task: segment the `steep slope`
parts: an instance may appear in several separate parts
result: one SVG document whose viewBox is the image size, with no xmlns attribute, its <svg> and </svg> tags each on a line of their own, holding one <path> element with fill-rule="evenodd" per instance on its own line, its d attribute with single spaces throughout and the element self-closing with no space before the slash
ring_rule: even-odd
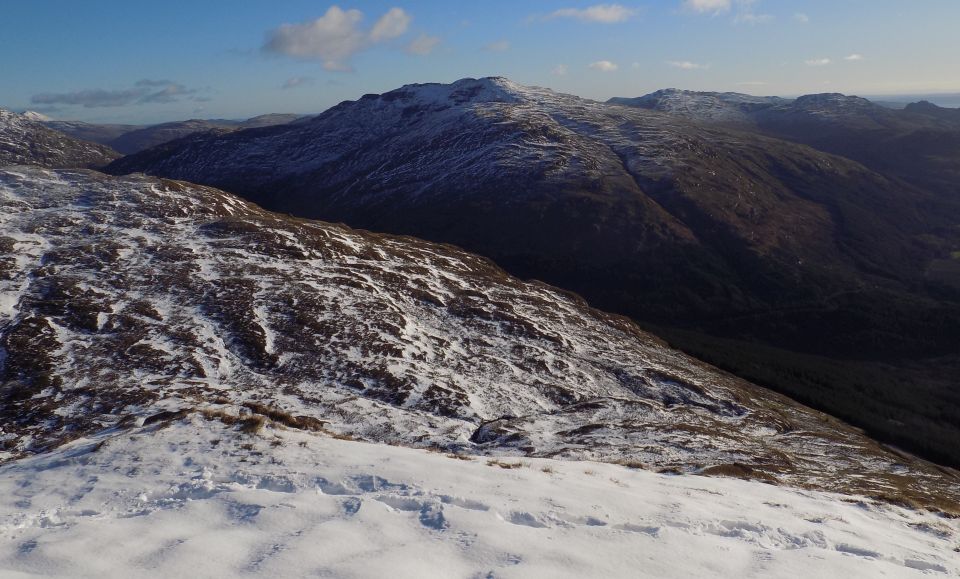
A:
<svg viewBox="0 0 960 579">
<path fill-rule="evenodd" d="M 47 450 L 78 437 L 169 422 L 193 413 L 256 431 L 266 419 L 292 428 L 329 431 L 375 441 L 438 447 L 448 451 L 638 462 L 653 468 L 732 475 L 956 510 L 959 498 L 954 474 L 885 450 L 855 429 L 673 351 L 623 318 L 592 311 L 579 299 L 541 284 L 516 281 L 485 260 L 451 247 L 274 215 L 217 190 L 143 177 L 118 179 L 91 172 L 15 167 L 0 171 L 0 231 L 4 253 L 0 337 L 3 355 L 0 419 L 5 460 Z"/>
<path fill-rule="evenodd" d="M 0 108 L 0 166 L 11 164 L 34 164 L 48 167 L 61 168 L 86 167 L 95 168 L 103 167 L 119 156 L 112 149 L 92 143 L 76 140 L 46 127 L 42 123 Z"/>
<path fill-rule="evenodd" d="M 44 125 L 73 137 L 106 145 L 123 154 L 132 154 L 191 134 L 213 131 L 223 131 L 259 128 L 290 123 L 302 118 L 299 114 L 265 114 L 242 121 L 222 119 L 207 120 L 193 119 L 146 126 L 107 124 L 95 124 L 76 121 L 47 121 Z"/>
<path fill-rule="evenodd" d="M 490 257 L 516 275 L 544 280 L 584 295 L 592 304 L 633 317 L 710 360 L 839 414 L 890 440 L 960 465 L 960 410 L 947 364 L 915 362 L 925 358 L 960 355 L 960 292 L 945 285 L 960 246 L 954 211 L 939 196 L 869 170 L 855 162 L 791 143 L 657 111 L 607 105 L 493 78 L 466 79 L 450 85 L 416 85 L 342 104 L 306 123 L 229 134 L 193 136 L 116 161 L 107 171 L 118 173 L 138 171 L 226 188 L 274 210 L 453 243 Z M 796 113 L 819 119 L 829 97 L 801 99 Z M 749 102 L 737 95 L 712 97 L 715 101 L 770 110 L 787 104 Z M 910 368 L 902 379 L 903 360 L 939 374 L 929 381 Z M 865 104 L 850 100 L 847 109 L 860 110 Z M 898 372 L 876 366 L 893 362 Z"/>
</svg>

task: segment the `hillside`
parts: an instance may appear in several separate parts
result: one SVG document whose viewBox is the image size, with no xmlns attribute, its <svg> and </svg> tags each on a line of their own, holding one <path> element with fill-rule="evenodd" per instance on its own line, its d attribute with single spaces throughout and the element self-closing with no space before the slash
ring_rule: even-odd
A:
<svg viewBox="0 0 960 579">
<path fill-rule="evenodd" d="M 195 119 L 142 126 L 138 125 L 99 124 L 76 121 L 48 121 L 43 123 L 48 127 L 73 137 L 106 145 L 123 154 L 132 154 L 191 134 L 215 131 L 227 131 L 287 124 L 304 117 L 291 114 L 265 114 L 242 121 L 222 119 L 206 120 Z"/>
<path fill-rule="evenodd" d="M 584 295 L 592 305 L 631 316 L 698 356 L 848 419 L 879 437 L 947 463 L 960 464 L 960 411 L 949 363 L 927 364 L 927 360 L 960 358 L 960 290 L 949 282 L 960 242 L 953 202 L 942 194 L 807 146 L 664 112 L 599 103 L 495 77 L 443 85 L 415 85 L 343 103 L 307 122 L 220 135 L 195 135 L 119 160 L 106 169 L 113 174 L 143 172 L 225 188 L 273 210 L 451 243 L 492 258 L 514 275 L 546 281 Z M 711 98 L 747 109 L 787 106 L 725 95 Z M 800 103 L 811 117 L 836 98 L 806 98 Z M 863 102 L 843 100 L 844 107 L 861 111 Z"/>
<path fill-rule="evenodd" d="M 4 460 L 13 460 L 97 433 L 174 420 L 194 413 L 229 424 L 256 419 L 367 440 L 438 448 L 450 452 L 587 459 L 634 464 L 679 472 L 728 474 L 802 487 L 846 492 L 953 511 L 959 502 L 954 474 L 892 453 L 846 425 L 714 369 L 669 348 L 627 320 L 590 309 L 579 299 L 544 285 L 515 280 L 485 260 L 450 247 L 274 215 L 217 190 L 143 177 L 118 179 L 91 172 L 53 172 L 19 166 L 0 171 L 3 249 L 3 305 L 0 344 L 4 349 L 2 408 Z"/>
<path fill-rule="evenodd" d="M 74 139 L 46 127 L 40 122 L 0 108 L 0 166 L 12 164 L 32 164 L 57 168 L 101 168 L 120 155 L 107 147 L 92 143 Z"/>
</svg>

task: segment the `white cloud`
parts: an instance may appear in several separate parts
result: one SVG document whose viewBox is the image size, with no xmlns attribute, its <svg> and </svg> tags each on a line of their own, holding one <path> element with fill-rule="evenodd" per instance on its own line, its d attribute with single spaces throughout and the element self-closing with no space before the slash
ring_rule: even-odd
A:
<svg viewBox="0 0 960 579">
<path fill-rule="evenodd" d="M 736 83 L 739 86 L 755 87 L 762 86 L 766 86 L 768 83 L 765 81 L 744 81 Z"/>
<path fill-rule="evenodd" d="M 563 64 L 558 64 L 552 69 L 551 74 L 558 76 L 565 76 L 568 71 L 567 65 Z"/>
<path fill-rule="evenodd" d="M 759 24 L 773 20 L 773 16 L 769 14 L 757 13 L 753 9 L 759 0 L 682 0 L 682 10 L 698 14 L 707 14 L 716 15 L 731 11 L 735 6 L 736 12 L 733 21 L 737 24 Z"/>
<path fill-rule="evenodd" d="M 673 67 L 684 70 L 704 70 L 709 68 L 709 65 L 700 64 L 689 61 L 668 61 L 667 65 L 668 64 Z"/>
<path fill-rule="evenodd" d="M 684 0 L 683 7 L 688 10 L 699 13 L 716 13 L 730 11 L 732 4 L 732 0 Z"/>
<path fill-rule="evenodd" d="M 737 13 L 734 19 L 734 23 L 739 24 L 747 24 L 752 25 L 761 24 L 773 20 L 773 16 L 769 14 L 755 13 L 754 6 L 759 0 L 736 0 Z"/>
<path fill-rule="evenodd" d="M 606 60 L 601 60 L 589 64 L 589 68 L 603 72 L 611 72 L 616 71 L 619 67 L 618 65 L 610 61 Z"/>
<path fill-rule="evenodd" d="M 555 11 L 549 15 L 549 18 L 572 18 L 587 22 L 606 23 L 606 24 L 626 21 L 638 12 L 634 9 L 628 8 L 619 4 L 600 4 L 581 9 L 573 8 L 566 8 Z"/>
<path fill-rule="evenodd" d="M 441 42 L 441 37 L 431 36 L 424 34 L 420 34 L 406 46 L 406 51 L 411 54 L 420 55 L 425 55 L 430 54 Z"/>
<path fill-rule="evenodd" d="M 849 61 L 860 61 L 864 59 L 864 58 L 861 54 L 855 53 L 844 57 L 844 60 Z"/>
<path fill-rule="evenodd" d="M 510 49 L 511 43 L 507 40 L 500 40 L 489 44 L 484 47 L 484 50 L 491 52 L 504 52 Z"/>
<path fill-rule="evenodd" d="M 800 22 L 798 23 L 806 24 L 810 22 L 810 18 L 806 13 L 795 13 L 793 17 L 795 21 Z"/>
<path fill-rule="evenodd" d="M 808 66 L 812 66 L 816 67 L 821 66 L 826 66 L 832 63 L 832 60 L 829 58 L 821 58 L 815 59 L 806 60 L 805 63 Z"/>
<path fill-rule="evenodd" d="M 370 30 L 363 30 L 360 25 L 365 15 L 357 9 L 343 10 L 337 6 L 331 6 L 323 16 L 314 20 L 297 24 L 284 24 L 268 33 L 268 38 L 263 47 L 263 51 L 301 58 L 321 60 L 324 68 L 333 71 L 351 71 L 349 60 L 353 55 L 374 45 L 399 37 L 407 31 L 411 18 L 406 12 L 399 8 L 393 8 L 379 18 Z"/>
<path fill-rule="evenodd" d="M 403 35 L 407 30 L 412 19 L 403 9 L 394 7 L 390 9 L 387 13 L 380 17 L 373 27 L 370 32 L 370 40 L 375 43 L 393 39 Z"/>
<path fill-rule="evenodd" d="M 760 24 L 771 21 L 774 17 L 769 14 L 757 14 L 750 11 L 745 11 L 737 14 L 733 21 L 737 24 L 746 24 L 753 25 Z"/>
</svg>

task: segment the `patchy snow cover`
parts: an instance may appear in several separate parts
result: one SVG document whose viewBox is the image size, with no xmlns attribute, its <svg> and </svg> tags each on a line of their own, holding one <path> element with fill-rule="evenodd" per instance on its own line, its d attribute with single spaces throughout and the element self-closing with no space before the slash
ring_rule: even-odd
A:
<svg viewBox="0 0 960 579">
<path fill-rule="evenodd" d="M 513 279 L 487 261 L 452 247 L 275 215 L 215 189 L 144 177 L 115 178 L 92 172 L 15 167 L 0 170 L 0 345 L 3 351 L 0 421 L 0 462 L 42 452 L 72 439 L 176 411 L 246 413 L 365 439 L 495 456 L 530 456 L 638 463 L 650 468 L 754 478 L 810 488 L 837 490 L 953 511 L 959 501 L 955 474 L 884 449 L 855 429 L 673 351 L 623 318 L 589 309 L 582 300 L 544 285 Z"/>
<path fill-rule="evenodd" d="M 44 126 L 35 113 L 23 115 L 0 109 L 0 166 L 11 164 L 32 164 L 53 167 L 101 167 L 120 156 L 107 147 L 74 139 Z"/>
<path fill-rule="evenodd" d="M 657 474 L 608 464 L 537 459 L 493 463 L 482 457 L 459 456 L 335 439 L 325 436 L 269 428 L 254 436 L 198 418 L 80 440 L 58 450 L 0 467 L 0 575 L 7 577 L 411 577 L 740 577 L 747 578 L 840 577 L 847 578 L 958 576 L 957 521 L 827 493 L 791 490 L 755 482 Z"/>
<path fill-rule="evenodd" d="M 44 114 L 34 111 L 28 111 L 21 113 L 24 118 L 31 121 L 42 122 L 49 122 L 54 120 L 54 119 Z"/>
</svg>

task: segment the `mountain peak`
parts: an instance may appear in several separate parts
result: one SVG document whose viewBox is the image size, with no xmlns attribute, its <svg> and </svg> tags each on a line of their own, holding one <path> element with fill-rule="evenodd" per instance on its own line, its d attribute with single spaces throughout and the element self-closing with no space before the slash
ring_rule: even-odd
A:
<svg viewBox="0 0 960 579">
<path fill-rule="evenodd" d="M 38 112 L 28 110 L 21 113 L 23 117 L 29 120 L 40 122 L 48 122 L 54 120 L 54 119 L 48 116 Z"/>
<path fill-rule="evenodd" d="M 436 83 L 409 84 L 379 95 L 375 94 L 366 95 L 360 100 L 378 100 L 382 102 L 399 102 L 405 104 L 417 103 L 444 106 L 451 106 L 476 103 L 515 103 L 526 99 L 537 90 L 519 84 L 504 77 L 484 77 L 480 78 L 464 78 L 448 84 Z"/>
</svg>

